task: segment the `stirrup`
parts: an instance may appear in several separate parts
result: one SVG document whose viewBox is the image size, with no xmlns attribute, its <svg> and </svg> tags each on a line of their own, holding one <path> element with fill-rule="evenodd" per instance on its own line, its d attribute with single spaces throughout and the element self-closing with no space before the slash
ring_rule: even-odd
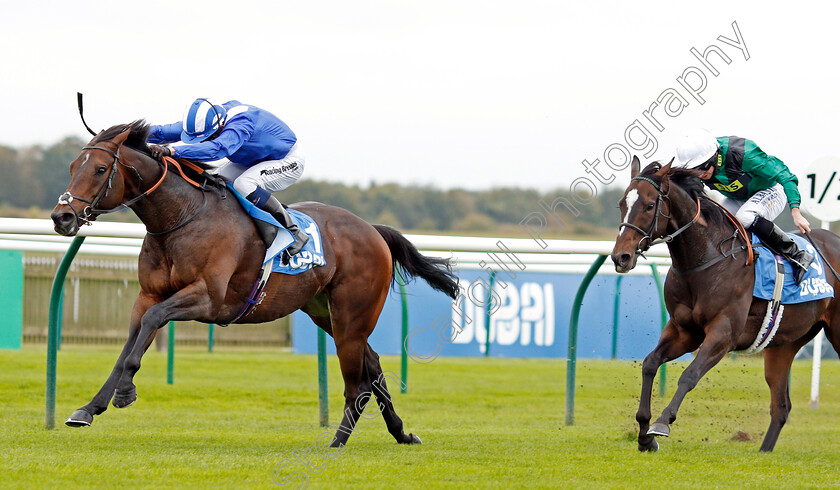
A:
<svg viewBox="0 0 840 490">
<path fill-rule="evenodd" d="M 281 252 L 280 262 L 281 261 L 282 266 L 288 266 L 290 262 L 291 258 L 291 256 L 287 249 L 286 249 Z"/>
<path fill-rule="evenodd" d="M 297 233 L 291 232 L 295 241 L 285 249 L 283 251 L 281 255 L 281 261 L 283 265 L 288 265 L 292 256 L 297 255 L 306 245 L 309 242 L 310 238 L 308 234 L 301 232 L 298 228 Z M 295 248 L 294 252 L 291 251 Z"/>
</svg>

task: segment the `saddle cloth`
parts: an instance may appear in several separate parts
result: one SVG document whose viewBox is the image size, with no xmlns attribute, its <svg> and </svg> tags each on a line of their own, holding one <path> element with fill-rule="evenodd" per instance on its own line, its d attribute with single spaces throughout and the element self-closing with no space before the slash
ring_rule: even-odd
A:
<svg viewBox="0 0 840 490">
<path fill-rule="evenodd" d="M 806 273 L 800 285 L 796 285 L 793 278 L 792 267 L 788 260 L 784 260 L 785 276 L 781 304 L 794 304 L 834 297 L 834 289 L 826 280 L 826 271 L 821 258 L 812 245 L 804 238 L 792 234 L 788 234 L 797 244 L 801 248 L 814 255 L 815 259 Z M 767 300 L 771 300 L 775 282 L 775 267 L 774 254 L 769 250 L 753 235 L 752 242 L 753 246 L 761 250 L 755 262 L 755 280 L 753 296 Z"/>
<path fill-rule="evenodd" d="M 292 244 L 294 240 L 292 234 L 284 227 L 269 213 L 259 208 L 243 197 L 228 183 L 228 188 L 236 197 L 245 210 L 253 219 L 257 219 L 278 227 L 278 233 L 272 244 L 267 250 L 263 262 L 263 266 L 277 257 L 273 264 L 272 271 L 284 274 L 297 275 L 318 266 L 326 265 L 319 227 L 313 219 L 304 213 L 291 209 L 286 210 L 299 227 L 311 238 L 302 251 L 292 257 L 288 265 L 283 265 L 279 257 L 282 252 Z"/>
</svg>

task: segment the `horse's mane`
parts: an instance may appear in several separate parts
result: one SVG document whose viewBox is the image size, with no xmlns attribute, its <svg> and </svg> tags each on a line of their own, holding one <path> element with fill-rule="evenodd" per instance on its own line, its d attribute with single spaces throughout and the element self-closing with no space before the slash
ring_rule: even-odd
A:
<svg viewBox="0 0 840 490">
<path fill-rule="evenodd" d="M 131 131 L 124 145 L 152 157 L 151 151 L 146 143 L 149 131 L 149 126 L 144 119 L 140 119 L 128 124 L 124 124 L 116 125 L 102 131 L 93 138 L 91 144 L 109 140 L 126 130 Z"/>
<path fill-rule="evenodd" d="M 94 144 L 112 139 L 126 130 L 130 131 L 129 135 L 123 145 L 146 155 L 152 158 L 154 158 L 148 145 L 147 140 L 150 126 L 143 119 L 139 119 L 127 124 L 116 125 L 102 131 L 94 137 L 90 144 Z M 200 174 L 187 166 L 182 166 L 182 172 L 193 180 L 210 184 L 209 187 L 217 192 L 223 192 L 225 185 L 223 180 L 219 178 L 211 176 L 206 173 Z"/>
<path fill-rule="evenodd" d="M 667 175 L 671 183 L 677 186 L 688 194 L 692 201 L 700 200 L 701 204 L 701 212 L 703 216 L 707 221 L 715 225 L 725 225 L 728 221 L 719 206 L 711 198 L 706 195 L 704 183 L 699 176 L 702 172 L 697 170 L 684 168 L 671 168 Z M 662 168 L 662 164 L 658 162 L 652 162 L 638 175 L 654 181 L 659 185 L 662 183 L 662 176 L 655 174 Z"/>
</svg>

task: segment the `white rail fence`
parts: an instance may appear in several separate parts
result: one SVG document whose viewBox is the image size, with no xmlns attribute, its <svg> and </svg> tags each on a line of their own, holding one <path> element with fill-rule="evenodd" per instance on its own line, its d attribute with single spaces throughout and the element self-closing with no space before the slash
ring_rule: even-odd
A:
<svg viewBox="0 0 840 490">
<path fill-rule="evenodd" d="M 452 258 L 456 268 L 478 270 L 499 269 L 490 254 L 509 265 L 514 260 L 521 262 L 530 272 L 569 273 L 585 273 L 599 255 L 610 255 L 614 242 L 606 241 L 551 240 L 538 240 L 522 238 L 497 238 L 420 235 L 406 234 L 407 238 L 422 252 L 431 256 Z M 64 253 L 73 239 L 57 235 L 50 220 L 37 219 L 0 218 L 0 250 L 15 250 Z M 146 231 L 143 224 L 96 222 L 91 226 L 82 227 L 79 234 L 87 237 L 79 252 L 83 255 L 137 257 Z M 667 247 L 661 245 L 652 248 L 646 255 L 651 262 L 663 267 L 665 272 L 670 264 Z M 615 274 L 614 270 L 609 261 L 601 268 L 601 273 Z M 640 267 L 630 273 L 650 275 L 650 268 Z"/>
</svg>

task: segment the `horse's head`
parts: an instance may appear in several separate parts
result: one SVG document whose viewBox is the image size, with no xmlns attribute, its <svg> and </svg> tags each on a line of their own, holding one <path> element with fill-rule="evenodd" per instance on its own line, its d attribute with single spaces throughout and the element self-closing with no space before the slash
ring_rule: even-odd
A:
<svg viewBox="0 0 840 490">
<path fill-rule="evenodd" d="M 656 162 L 652 163 L 640 172 L 640 160 L 634 156 L 631 165 L 631 182 L 619 203 L 622 220 L 619 233 L 611 256 L 617 272 L 624 273 L 633 269 L 639 256 L 650 248 L 654 240 L 665 235 L 669 220 L 671 203 L 669 198 L 670 182 L 668 173 L 671 169 L 671 162 L 663 166 Z"/>
<path fill-rule="evenodd" d="M 82 224 L 87 224 L 95 220 L 98 215 L 112 210 L 125 202 L 129 193 L 134 191 L 134 183 L 127 183 L 124 172 L 128 171 L 137 174 L 137 169 L 125 163 L 123 146 L 135 130 L 141 130 L 139 134 L 135 134 L 132 139 L 142 138 L 145 142 L 144 125 L 140 121 L 127 125 L 115 126 L 98 134 L 83 149 L 80 155 L 70 165 L 70 183 L 65 193 L 59 196 L 58 203 L 51 214 L 56 233 L 67 236 L 75 236 Z"/>
</svg>

